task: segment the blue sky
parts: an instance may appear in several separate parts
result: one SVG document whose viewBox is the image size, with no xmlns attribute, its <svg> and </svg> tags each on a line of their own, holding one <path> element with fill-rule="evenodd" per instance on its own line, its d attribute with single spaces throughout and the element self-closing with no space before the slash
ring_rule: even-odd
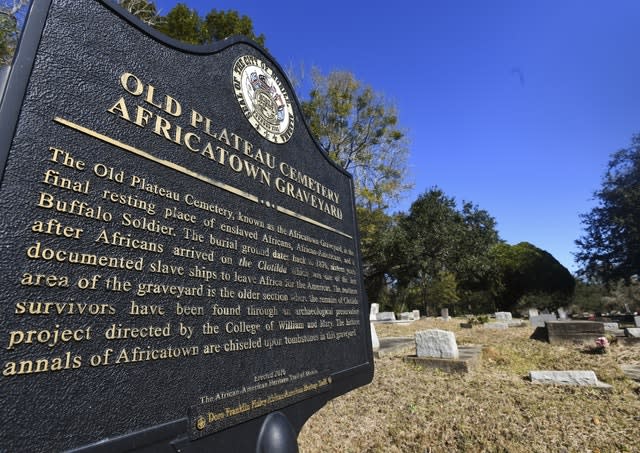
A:
<svg viewBox="0 0 640 453">
<path fill-rule="evenodd" d="M 578 268 L 573 259 L 574 241 L 583 233 L 579 215 L 594 207 L 593 192 L 599 188 L 611 153 L 628 145 L 632 134 L 640 132 L 640 2 L 633 0 L 606 2 L 592 0 L 480 1 L 349 1 L 325 0 L 321 2 L 240 0 L 204 1 L 187 0 L 183 2 L 204 16 L 208 11 L 233 9 L 252 18 L 255 32 L 265 34 L 267 49 L 284 68 L 317 67 L 324 73 L 337 69 L 350 71 L 396 105 L 401 123 L 410 137 L 410 172 L 415 186 L 396 210 L 406 211 L 419 194 L 433 186 L 439 186 L 449 196 L 473 202 L 496 218 L 500 236 L 511 245 L 525 240 L 551 253 L 572 272 Z M 164 15 L 178 2 L 170 0 L 160 0 L 155 2 Z"/>
</svg>

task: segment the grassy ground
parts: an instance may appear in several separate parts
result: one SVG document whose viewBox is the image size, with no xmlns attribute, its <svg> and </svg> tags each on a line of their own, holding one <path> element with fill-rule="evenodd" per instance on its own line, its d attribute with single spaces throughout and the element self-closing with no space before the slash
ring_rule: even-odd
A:
<svg viewBox="0 0 640 453">
<path fill-rule="evenodd" d="M 624 376 L 619 364 L 640 364 L 640 345 L 628 346 L 612 344 L 607 354 L 587 354 L 583 345 L 558 346 L 528 339 L 534 329 L 529 327 L 491 330 L 480 327 L 461 330 L 458 319 L 447 322 L 424 318 L 410 325 L 376 325 L 379 337 L 412 336 L 415 331 L 433 328 L 455 331 L 458 344 L 482 344 L 483 351 L 479 366 L 467 375 L 453 375 L 403 362 L 403 354 L 375 360 L 375 377 L 370 385 L 357 389 L 330 402 L 307 422 L 298 439 L 301 453 L 332 452 L 557 452 L 640 452 L 640 385 Z M 534 385 L 527 378 L 530 370 L 594 370 L 599 380 L 614 386 L 611 391 L 582 387 Z"/>
</svg>

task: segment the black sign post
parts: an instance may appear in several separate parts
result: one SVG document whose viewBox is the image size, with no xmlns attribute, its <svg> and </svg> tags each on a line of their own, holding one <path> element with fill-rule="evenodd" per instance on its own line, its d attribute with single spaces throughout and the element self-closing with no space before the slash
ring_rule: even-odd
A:
<svg viewBox="0 0 640 453">
<path fill-rule="evenodd" d="M 205 47 L 183 45 L 160 35 L 106 0 L 34 0 L 13 65 L 4 84 L 0 116 L 0 192 L 2 312 L 0 316 L 2 412 L 1 451 L 297 451 L 296 437 L 304 422 L 328 400 L 371 381 L 373 367 L 368 316 L 362 282 L 351 176 L 333 164 L 310 135 L 292 88 L 278 64 L 257 45 L 240 37 Z"/>
</svg>

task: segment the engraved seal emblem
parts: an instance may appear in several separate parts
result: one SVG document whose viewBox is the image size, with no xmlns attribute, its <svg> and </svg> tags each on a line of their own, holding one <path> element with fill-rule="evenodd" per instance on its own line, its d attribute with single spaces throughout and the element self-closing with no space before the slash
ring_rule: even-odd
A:
<svg viewBox="0 0 640 453">
<path fill-rule="evenodd" d="M 292 137 L 294 128 L 294 115 L 289 95 L 282 81 L 270 66 L 260 59 L 251 55 L 245 55 L 238 58 L 233 65 L 233 85 L 236 98 L 245 116 L 257 132 L 272 143 L 281 144 L 285 143 Z"/>
</svg>

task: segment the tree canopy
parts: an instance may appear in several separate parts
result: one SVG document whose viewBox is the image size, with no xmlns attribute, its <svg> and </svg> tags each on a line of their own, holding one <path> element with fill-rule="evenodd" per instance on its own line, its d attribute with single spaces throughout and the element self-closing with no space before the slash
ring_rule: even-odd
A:
<svg viewBox="0 0 640 453">
<path fill-rule="evenodd" d="M 371 87 L 356 79 L 352 72 L 334 71 L 325 76 L 315 69 L 312 76 L 313 84 L 308 101 L 302 103 L 303 110 L 313 134 L 324 148 L 331 159 L 343 168 L 354 175 L 357 203 L 370 209 L 384 209 L 397 200 L 402 193 L 411 186 L 407 183 L 407 163 L 408 149 L 406 136 L 399 125 L 396 109 Z"/>
<path fill-rule="evenodd" d="M 549 300 L 556 308 L 572 297 L 575 286 L 575 280 L 571 273 L 549 253 L 527 242 L 522 242 L 515 245 L 499 244 L 494 247 L 491 252 L 492 258 L 497 267 L 499 280 L 496 293 L 497 301 L 497 308 L 503 310 L 512 310 L 516 309 L 521 298 L 526 295 L 545 294 L 551 296 Z M 553 308 L 551 307 L 538 307 L 542 308 Z"/>
<path fill-rule="evenodd" d="M 452 309 L 459 300 L 467 308 L 473 298 L 473 293 L 490 291 L 492 285 L 494 270 L 489 254 L 492 247 L 499 242 L 495 220 L 484 210 L 469 202 L 463 202 L 460 210 L 454 198 L 448 196 L 440 189 L 436 187 L 425 192 L 412 204 L 409 213 L 400 219 L 396 245 L 396 273 L 398 285 L 402 288 L 418 287 L 422 308 L 427 312 L 445 305 Z"/>
<path fill-rule="evenodd" d="M 575 260 L 582 265 L 580 273 L 584 277 L 609 284 L 619 279 L 623 279 L 628 282 L 632 276 L 640 274 L 640 134 L 632 137 L 630 146 L 613 154 L 602 182 L 602 187 L 593 194 L 598 204 L 590 212 L 580 216 L 585 229 L 585 234 L 575 242 L 578 247 Z"/>
<path fill-rule="evenodd" d="M 236 35 L 243 35 L 265 47 L 265 38 L 264 34 L 256 35 L 253 29 L 253 22 L 249 17 L 232 10 L 226 11 L 218 11 L 213 9 L 202 18 L 195 9 L 191 9 L 184 3 L 179 3 L 164 16 L 159 16 L 154 2 L 146 0 L 119 0 L 120 4 L 142 20 L 170 37 L 191 44 L 204 44 L 224 39 Z"/>
</svg>

